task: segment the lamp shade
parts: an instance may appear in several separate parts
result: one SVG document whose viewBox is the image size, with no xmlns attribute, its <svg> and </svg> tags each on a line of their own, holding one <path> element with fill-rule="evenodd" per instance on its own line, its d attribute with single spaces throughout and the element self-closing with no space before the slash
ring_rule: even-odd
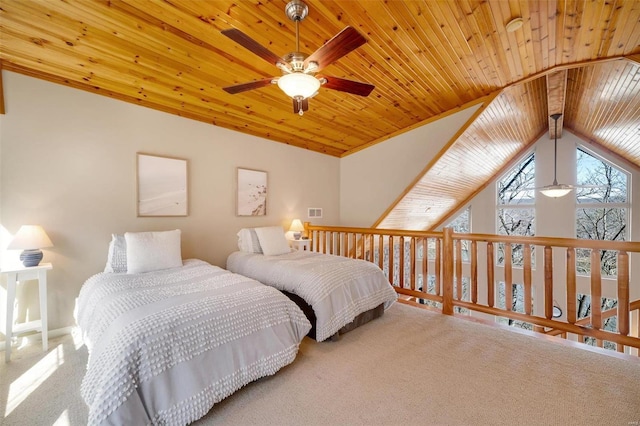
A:
<svg viewBox="0 0 640 426">
<path fill-rule="evenodd" d="M 304 231 L 304 227 L 300 219 L 294 219 L 291 224 L 291 226 L 289 230 L 293 232 L 300 232 Z"/>
<path fill-rule="evenodd" d="M 21 227 L 7 247 L 7 249 L 13 250 L 15 249 L 30 250 L 50 247 L 54 246 L 42 227 L 38 225 L 23 225 Z"/>
<path fill-rule="evenodd" d="M 308 98 L 318 91 L 321 85 L 320 81 L 313 76 L 300 72 L 293 72 L 295 73 L 286 74 L 278 79 L 277 83 L 281 90 L 287 95 L 292 98 Z"/>
</svg>

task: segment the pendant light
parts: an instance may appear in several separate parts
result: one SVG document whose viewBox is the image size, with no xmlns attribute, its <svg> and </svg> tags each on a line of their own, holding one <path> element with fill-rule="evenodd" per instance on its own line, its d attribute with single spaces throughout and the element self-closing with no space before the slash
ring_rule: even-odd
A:
<svg viewBox="0 0 640 426">
<path fill-rule="evenodd" d="M 554 179 L 552 185 L 548 185 L 539 190 L 540 192 L 547 197 L 556 198 L 562 197 L 568 194 L 574 188 L 570 185 L 558 184 L 557 179 L 557 123 L 558 119 L 563 115 L 559 113 L 557 113 L 550 116 L 555 122 L 554 141 Z"/>
</svg>

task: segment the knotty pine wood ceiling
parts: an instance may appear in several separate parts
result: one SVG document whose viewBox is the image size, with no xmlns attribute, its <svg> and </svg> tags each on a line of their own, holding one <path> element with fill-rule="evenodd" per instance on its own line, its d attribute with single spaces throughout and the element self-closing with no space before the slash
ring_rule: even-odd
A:
<svg viewBox="0 0 640 426">
<path fill-rule="evenodd" d="M 236 28 L 282 57 L 295 49 L 295 26 L 283 13 L 287 0 L 0 0 L 0 57 L 2 68 L 333 156 L 345 156 L 475 104 L 484 104 L 477 123 L 468 123 L 425 170 L 416 180 L 418 197 L 433 197 L 431 212 L 426 216 L 422 198 L 403 208 L 403 197 L 412 197 L 409 187 L 393 207 L 406 212 L 393 220 L 382 217 L 377 223 L 406 224 L 412 214 L 429 218 L 413 222 L 416 229 L 429 228 L 479 190 L 505 164 L 552 126 L 551 113 L 564 112 L 559 124 L 640 168 L 640 0 L 565 0 L 331 1 L 307 0 L 309 15 L 300 25 L 301 51 L 310 54 L 349 24 L 355 28 L 369 41 L 326 68 L 324 74 L 375 84 L 375 90 L 366 98 L 322 88 L 303 117 L 293 113 L 291 102 L 276 85 L 231 96 L 222 87 L 280 75 L 278 69 L 219 33 L 223 29 Z M 429 179 L 436 176 L 459 183 L 459 191 L 448 190 L 446 197 Z M 523 17 L 522 29 L 507 33 L 506 24 L 515 17 Z M 461 173 L 460 165 L 474 168 Z M 476 153 L 471 163 L 468 152 Z"/>
</svg>

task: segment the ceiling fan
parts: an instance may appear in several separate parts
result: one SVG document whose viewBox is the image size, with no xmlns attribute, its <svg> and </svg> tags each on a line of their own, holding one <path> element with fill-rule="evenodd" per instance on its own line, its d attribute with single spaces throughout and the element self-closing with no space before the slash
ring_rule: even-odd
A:
<svg viewBox="0 0 640 426">
<path fill-rule="evenodd" d="M 285 7 L 285 15 L 296 24 L 296 50 L 282 57 L 276 55 L 242 32 L 236 29 L 224 29 L 221 33 L 263 59 L 279 68 L 284 75 L 230 86 L 222 88 L 228 93 L 235 94 L 250 90 L 261 88 L 276 83 L 284 93 L 293 99 L 293 112 L 301 115 L 308 110 L 308 100 L 317 94 L 321 85 L 329 89 L 367 97 L 376 86 L 370 84 L 331 76 L 316 76 L 316 73 L 365 43 L 366 39 L 356 30 L 349 25 L 309 56 L 300 52 L 299 39 L 299 24 L 308 15 L 308 6 L 301 0 L 292 0 Z"/>
</svg>

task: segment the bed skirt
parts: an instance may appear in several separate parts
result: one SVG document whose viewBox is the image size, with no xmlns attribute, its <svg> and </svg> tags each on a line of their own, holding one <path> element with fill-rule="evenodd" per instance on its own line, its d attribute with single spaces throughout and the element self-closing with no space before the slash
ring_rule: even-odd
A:
<svg viewBox="0 0 640 426">
<path fill-rule="evenodd" d="M 346 333 L 383 315 L 385 310 L 384 307 L 384 303 L 382 303 L 374 308 L 363 312 L 355 317 L 353 321 L 342 327 L 336 334 L 331 337 L 331 340 L 336 340 L 341 335 Z M 313 309 L 304 299 L 297 295 L 283 290 L 282 293 L 299 306 L 307 318 L 311 322 L 312 327 L 307 336 L 315 340 L 316 340 L 316 317 Z"/>
</svg>

